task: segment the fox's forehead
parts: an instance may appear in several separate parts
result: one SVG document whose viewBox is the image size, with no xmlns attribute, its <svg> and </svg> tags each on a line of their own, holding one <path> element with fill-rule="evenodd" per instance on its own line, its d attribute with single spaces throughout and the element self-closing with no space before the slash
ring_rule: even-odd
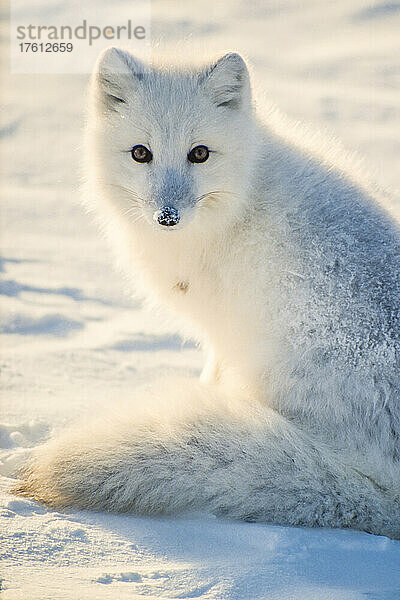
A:
<svg viewBox="0 0 400 600">
<path fill-rule="evenodd" d="M 143 73 L 140 80 L 141 84 L 138 88 L 138 92 L 141 92 L 142 97 L 153 102 L 157 105 L 159 109 L 168 108 L 175 105 L 178 108 L 183 107 L 187 103 L 191 103 L 201 92 L 199 84 L 199 73 L 186 71 L 149 69 L 146 73 Z"/>
<path fill-rule="evenodd" d="M 250 87 L 247 69 L 243 60 L 238 54 L 230 53 L 202 69 L 155 68 L 151 65 L 142 63 L 130 54 L 112 47 L 100 56 L 94 81 L 98 107 L 101 111 L 103 130 L 108 129 L 106 137 L 110 139 L 109 133 L 126 146 L 129 142 L 160 144 L 164 146 L 181 146 L 186 148 L 193 143 L 204 144 L 218 137 L 228 139 L 234 130 L 243 130 L 250 114 L 251 100 Z"/>
<path fill-rule="evenodd" d="M 200 88 L 197 76 L 188 74 L 156 73 L 144 76 L 139 89 L 136 104 L 140 104 L 140 109 L 160 131 L 164 130 L 181 129 L 197 119 L 203 120 L 203 114 L 206 108 L 204 94 Z M 210 118 L 213 108 L 210 104 Z"/>
<path fill-rule="evenodd" d="M 130 121 L 132 132 L 143 133 L 153 145 L 172 146 L 181 146 L 185 148 L 193 143 L 207 140 L 202 138 L 210 138 L 217 125 L 218 115 L 211 103 L 204 95 L 198 84 L 198 78 L 195 74 L 157 73 L 145 74 L 141 82 L 141 86 L 136 91 L 131 100 Z"/>
</svg>

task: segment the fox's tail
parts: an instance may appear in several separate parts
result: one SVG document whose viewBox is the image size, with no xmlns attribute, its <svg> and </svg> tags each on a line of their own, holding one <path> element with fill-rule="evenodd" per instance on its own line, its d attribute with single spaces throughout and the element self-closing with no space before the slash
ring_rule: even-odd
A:
<svg viewBox="0 0 400 600">
<path fill-rule="evenodd" d="M 312 526 L 350 527 L 400 538 L 400 507 L 394 495 L 377 488 L 371 480 L 339 461 L 335 454 L 309 438 L 281 416 L 270 409 L 242 398 L 230 399 L 216 388 L 205 386 L 191 379 L 179 379 L 174 381 L 165 381 L 140 393 L 134 402 L 114 407 L 94 422 L 76 424 L 38 449 L 24 471 L 16 492 L 36 499 L 52 507 L 75 507 L 115 511 L 127 511 L 139 514 L 173 514 L 190 510 L 207 510 L 215 514 L 255 521 L 266 521 L 281 524 Z"/>
</svg>

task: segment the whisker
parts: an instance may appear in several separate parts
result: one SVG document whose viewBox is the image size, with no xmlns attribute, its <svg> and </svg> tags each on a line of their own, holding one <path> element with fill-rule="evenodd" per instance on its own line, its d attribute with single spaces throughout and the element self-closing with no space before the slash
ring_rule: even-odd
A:
<svg viewBox="0 0 400 600">
<path fill-rule="evenodd" d="M 134 224 L 140 221 L 144 221 L 144 218 L 142 214 L 138 214 L 135 219 L 132 220 L 131 223 Z"/>
<path fill-rule="evenodd" d="M 114 187 L 127 193 L 131 196 L 143 202 L 144 202 L 144 199 L 134 190 L 128 187 L 119 184 L 107 183 L 105 184 L 112 187 Z"/>
<path fill-rule="evenodd" d="M 139 211 L 137 206 L 133 206 L 131 207 L 130 207 L 125 211 L 122 214 L 122 216 L 126 216 L 132 214 L 137 214 L 141 211 Z"/>
<path fill-rule="evenodd" d="M 220 194 L 237 195 L 233 192 L 232 192 L 224 190 L 212 190 L 202 195 L 196 199 L 196 202 L 199 202 L 205 198 L 214 196 Z"/>
<path fill-rule="evenodd" d="M 133 219 L 129 219 L 129 222 L 132 224 L 136 223 L 141 220 L 144 220 L 144 216 L 141 210 L 139 210 L 136 206 L 132 206 L 134 207 L 131 207 L 123 213 L 122 212 L 122 217 L 133 216 Z"/>
</svg>

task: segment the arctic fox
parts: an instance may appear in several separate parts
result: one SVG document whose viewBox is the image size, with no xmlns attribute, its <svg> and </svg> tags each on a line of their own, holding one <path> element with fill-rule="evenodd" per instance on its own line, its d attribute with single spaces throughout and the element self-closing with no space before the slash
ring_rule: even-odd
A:
<svg viewBox="0 0 400 600">
<path fill-rule="evenodd" d="M 111 47 L 101 55 L 92 79 L 87 148 L 91 201 L 135 286 L 152 303 L 168 307 L 180 332 L 195 339 L 208 354 L 200 382 L 186 378 L 165 381 L 141 393 L 131 406 L 70 430 L 41 448 L 24 475 L 18 491 L 55 507 L 71 506 L 146 514 L 170 514 L 197 509 L 232 518 L 292 525 L 352 528 L 400 538 L 400 234 L 398 225 L 380 205 L 373 192 L 333 159 L 270 115 L 262 122 L 255 112 L 247 66 L 238 54 L 230 53 L 203 68 L 155 67 L 141 62 L 126 51 Z"/>
</svg>

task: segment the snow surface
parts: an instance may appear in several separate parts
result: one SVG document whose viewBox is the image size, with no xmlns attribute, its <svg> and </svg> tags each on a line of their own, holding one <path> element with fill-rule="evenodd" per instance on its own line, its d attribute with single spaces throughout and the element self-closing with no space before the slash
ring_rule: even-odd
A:
<svg viewBox="0 0 400 600">
<path fill-rule="evenodd" d="M 353 531 L 307 530 L 218 520 L 201 514 L 172 520 L 72 511 L 59 514 L 8 493 L 16 469 L 37 445 L 69 421 L 91 415 L 129 394 L 136 385 L 164 372 L 198 373 L 203 359 L 195 347 L 182 341 L 153 314 L 147 314 L 130 298 L 119 275 L 113 270 L 110 252 L 91 221 L 77 203 L 81 136 L 86 79 L 85 75 L 11 76 L 4 74 L 1 94 L 4 105 L 0 126 L 2 209 L 1 239 L 3 250 L 1 287 L 3 334 L 1 363 L 3 387 L 0 437 L 2 598 L 29 600 L 167 598 L 305 600 L 400 600 L 400 542 Z M 153 0 L 153 38 L 172 42 L 183 53 L 182 37 L 196 52 L 212 47 L 222 52 L 237 48 L 252 61 L 255 78 L 262 82 L 269 96 L 289 115 L 332 131 L 350 149 L 365 155 L 367 167 L 384 187 L 400 188 L 400 1 L 370 2 L 355 0 L 208 1 L 190 2 Z M 1 53 L 6 61 L 7 13 L 1 13 Z M 35 11 L 50 11 L 50 1 L 35 0 Z M 123 2 L 112 3 L 113 11 Z"/>
</svg>

